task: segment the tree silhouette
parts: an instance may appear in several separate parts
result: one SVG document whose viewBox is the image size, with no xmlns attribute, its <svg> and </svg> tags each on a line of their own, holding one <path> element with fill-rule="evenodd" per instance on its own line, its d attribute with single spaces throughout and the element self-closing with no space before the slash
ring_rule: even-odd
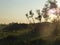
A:
<svg viewBox="0 0 60 45">
<path fill-rule="evenodd" d="M 35 22 L 33 18 L 34 13 L 33 13 L 31 9 L 29 12 L 30 15 L 29 18 L 32 18 L 33 22 L 34 24 Z"/>
<path fill-rule="evenodd" d="M 29 23 L 31 23 L 31 20 L 30 22 L 28 14 L 26 14 L 27 20 L 28 18 Z"/>
<path fill-rule="evenodd" d="M 48 21 L 49 17 L 48 13 L 47 15 L 49 9 L 56 8 L 57 8 L 56 0 L 48 0 L 45 5 L 43 9 L 42 10 L 42 14 L 45 19 L 46 23 Z M 50 5 L 49 6 L 49 4 L 50 4 Z"/>
<path fill-rule="evenodd" d="M 53 8 L 57 8 L 57 3 L 56 5 L 57 1 L 55 0 L 48 0 L 48 1 L 50 4 L 50 9 Z"/>
<path fill-rule="evenodd" d="M 48 9 L 48 4 L 45 4 L 45 6 L 42 10 L 42 14 L 46 21 L 47 23 L 48 17 L 47 13 Z"/>
<path fill-rule="evenodd" d="M 48 0 L 41 11 L 39 9 L 37 10 L 36 11 L 38 15 L 35 19 L 39 20 L 41 22 L 43 18 L 45 22 L 49 22 L 47 21 L 53 17 L 50 18 L 49 15 L 50 17 L 49 12 L 49 10 L 53 8 L 57 8 L 57 4 L 55 3 L 58 1 L 54 0 Z M 33 22 L 34 23 L 35 23 L 34 18 L 33 19 L 34 14 L 31 9 L 29 12 L 29 15 L 25 15 L 28 17 L 26 18 L 32 18 Z"/>
<path fill-rule="evenodd" d="M 36 10 L 36 11 L 38 15 L 39 16 L 34 19 L 38 19 L 41 23 L 41 17 L 40 10 Z"/>
</svg>

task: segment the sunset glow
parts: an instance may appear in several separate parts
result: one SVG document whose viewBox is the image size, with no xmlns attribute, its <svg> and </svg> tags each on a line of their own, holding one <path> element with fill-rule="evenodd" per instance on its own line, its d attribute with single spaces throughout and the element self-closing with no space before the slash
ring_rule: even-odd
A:
<svg viewBox="0 0 60 45">
<path fill-rule="evenodd" d="M 36 9 L 41 9 L 42 11 L 42 7 L 43 9 L 45 2 L 48 0 L 0 0 L 0 23 L 4 23 L 2 24 L 6 23 L 6 24 L 14 22 L 23 23 L 29 23 L 25 15 L 27 12 L 28 14 L 28 11 L 32 9 L 35 14 L 34 18 L 35 16 L 36 18 L 37 13 L 36 15 Z M 57 0 L 58 4 L 57 2 L 58 6 L 60 6 L 59 3 L 60 5 L 60 0 Z M 35 20 L 35 22 L 39 22 L 37 21 Z M 32 22 L 32 19 L 31 20 Z"/>
</svg>

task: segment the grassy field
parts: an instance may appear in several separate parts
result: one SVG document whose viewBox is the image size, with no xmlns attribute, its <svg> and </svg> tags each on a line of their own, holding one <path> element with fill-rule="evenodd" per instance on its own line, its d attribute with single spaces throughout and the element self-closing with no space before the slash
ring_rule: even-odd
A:
<svg viewBox="0 0 60 45">
<path fill-rule="evenodd" d="M 41 32 L 39 32 L 39 30 L 45 30 L 45 28 L 46 28 L 46 30 L 51 30 L 50 28 L 53 28 L 55 25 L 53 24 L 53 26 L 50 25 L 49 23 L 43 23 L 43 24 L 40 24 L 38 23 L 38 24 L 29 24 L 27 26 L 25 24 L 22 26 L 23 28 L 20 27 L 20 24 L 12 24 L 12 25 L 9 24 L 9 25 L 2 25 L 2 26 L 0 26 L 0 45 L 60 45 L 60 33 L 58 32 L 59 34 L 54 37 L 53 38 L 49 37 L 50 39 L 48 39 L 48 37 L 44 37 L 44 40 L 43 37 L 41 38 L 41 36 L 39 36 Z M 60 28 L 59 28 L 60 26 L 57 28 L 55 27 L 56 28 L 56 30 L 60 30 Z M 46 27 L 49 27 L 48 25 L 50 25 L 50 28 L 48 29 Z M 17 29 L 15 30 L 16 27 L 18 27 L 19 29 L 17 30 Z M 36 30 L 36 32 L 33 31 Z M 26 27 L 24 27 L 25 25 Z M 7 28 L 7 27 L 9 27 Z M 42 28 L 42 27 L 44 27 Z M 3 28 L 5 28 L 3 29 Z M 10 30 L 10 29 L 12 29 Z M 47 38 L 45 39 L 45 38 Z M 22 25 L 22 24 L 21 24 Z M 46 26 L 47 25 L 47 26 Z M 1 27 L 2 27 L 2 28 Z M 5 29 L 5 30 L 4 29 Z M 8 29 L 9 29 L 9 30 Z M 38 31 L 38 32 L 37 32 Z M 44 32 L 45 33 L 45 32 Z M 47 39 L 47 40 L 46 40 Z"/>
</svg>

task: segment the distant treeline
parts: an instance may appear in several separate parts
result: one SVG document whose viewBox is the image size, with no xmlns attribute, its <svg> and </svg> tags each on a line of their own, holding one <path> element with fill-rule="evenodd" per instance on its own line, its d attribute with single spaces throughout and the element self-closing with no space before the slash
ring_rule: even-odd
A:
<svg viewBox="0 0 60 45">
<path fill-rule="evenodd" d="M 2 28 L 0 30 L 8 30 L 12 31 L 13 30 L 18 30 L 27 29 L 31 28 L 30 29 L 34 26 L 34 24 L 30 24 L 20 23 L 21 24 L 15 23 L 12 23 L 8 24 L 0 24 L 0 28 Z"/>
</svg>

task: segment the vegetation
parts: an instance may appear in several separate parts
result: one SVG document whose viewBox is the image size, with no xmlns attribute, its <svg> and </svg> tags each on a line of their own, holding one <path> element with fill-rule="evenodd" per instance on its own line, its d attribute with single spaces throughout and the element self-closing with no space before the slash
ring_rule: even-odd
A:
<svg viewBox="0 0 60 45">
<path fill-rule="evenodd" d="M 47 13 L 48 8 L 49 8 L 47 4 L 45 4 L 45 6 L 42 11 L 42 12 L 41 14 L 40 10 L 37 10 L 37 13 L 38 15 L 35 19 L 38 19 L 40 22 L 38 23 L 35 23 L 33 16 L 34 16 L 34 14 L 32 10 L 28 11 L 30 12 L 26 14 L 26 16 L 28 20 L 30 23 L 28 24 L 23 24 L 25 23 L 20 24 L 16 23 L 11 23 L 7 25 L 5 24 L 0 24 L 0 45 L 60 45 L 60 20 L 56 21 L 55 22 L 55 19 L 53 23 L 47 22 L 47 18 L 48 20 L 47 16 L 48 18 Z M 49 1 L 50 5 L 50 8 L 56 8 L 57 7 L 56 4 L 55 0 L 54 1 L 54 2 Z M 39 23 L 42 22 L 41 21 L 42 16 L 43 14 L 43 16 L 46 20 L 46 22 Z M 32 24 L 31 21 L 28 19 L 31 18 L 32 18 L 33 22 Z M 52 6 L 52 4 L 53 4 L 53 5 Z M 28 16 L 28 14 L 29 14 L 29 15 Z"/>
<path fill-rule="evenodd" d="M 60 33 L 59 32 L 60 31 L 60 28 L 59 27 L 60 27 L 60 23 L 57 22 L 56 23 L 48 23 L 48 22 L 45 22 L 45 23 L 36 23 L 36 24 L 18 24 L 18 23 L 12 23 L 13 24 L 5 25 L 0 27 L 4 27 L 4 28 L 2 28 L 2 30 L 0 29 L 0 45 L 17 45 L 18 44 L 18 45 L 49 45 L 50 43 L 51 45 L 59 45 L 60 44 Z M 48 35 L 43 37 L 41 37 L 42 36 L 42 34 L 44 35 Z M 53 31 L 54 32 L 54 34 L 51 33 L 51 31 Z M 17 29 L 14 28 L 12 28 L 15 27 L 16 25 Z M 44 32 L 44 29 L 46 32 Z M 20 27 L 20 25 L 22 26 Z M 25 25 L 26 27 L 24 27 Z M 47 29 L 46 31 L 45 29 Z M 47 33 L 48 30 L 48 33 Z M 8 27 L 10 27 L 8 28 Z M 50 30 L 52 30 L 50 31 Z M 56 32 L 58 32 L 56 33 Z M 58 25 L 57 24 L 58 24 Z M 42 33 L 41 32 L 42 32 Z M 50 32 L 50 33 L 49 32 Z M 47 34 L 46 33 L 47 33 Z M 49 33 L 49 34 L 48 33 Z M 50 34 L 50 35 L 49 35 Z M 51 35 L 51 36 L 50 36 Z"/>
</svg>

